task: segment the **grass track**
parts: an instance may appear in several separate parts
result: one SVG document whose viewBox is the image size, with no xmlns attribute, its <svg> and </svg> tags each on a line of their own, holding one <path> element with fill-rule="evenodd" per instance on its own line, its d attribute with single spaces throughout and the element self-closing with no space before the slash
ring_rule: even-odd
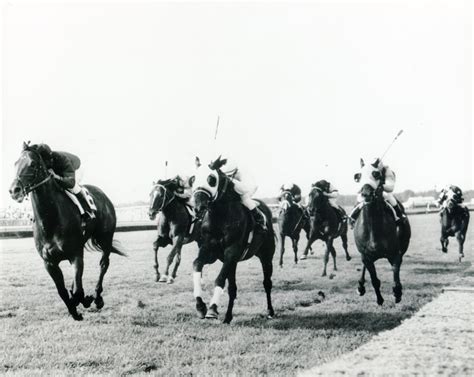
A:
<svg viewBox="0 0 474 377">
<path fill-rule="evenodd" d="M 258 258 L 239 264 L 237 271 L 238 296 L 234 309 L 234 322 L 229 326 L 216 321 L 198 320 L 195 314 L 192 292 L 191 264 L 197 252 L 195 244 L 185 246 L 178 278 L 173 285 L 155 283 L 151 247 L 155 232 L 120 233 L 115 236 L 130 250 L 128 259 L 113 255 L 104 286 L 105 307 L 100 311 L 80 308 L 85 320 L 77 323 L 69 316 L 35 250 L 32 239 L 0 240 L 0 373 L 37 375 L 66 374 L 73 375 L 94 373 L 120 375 L 152 372 L 160 375 L 259 374 L 287 375 L 332 359 L 359 346 L 381 331 L 394 328 L 440 292 L 442 286 L 449 284 L 464 273 L 472 260 L 472 237 L 468 237 L 465 247 L 466 258 L 462 264 L 457 263 L 456 245 L 452 241 L 447 256 L 439 250 L 439 226 L 436 214 L 410 217 L 413 230 L 412 242 L 401 269 L 401 276 L 404 292 L 402 303 L 395 305 L 391 295 L 392 275 L 387 260 L 376 263 L 385 301 L 383 308 L 377 307 L 371 283 L 367 283 L 367 294 L 361 298 L 355 293 L 361 266 L 360 259 L 350 234 L 349 250 L 354 259 L 349 262 L 345 261 L 339 239 L 335 244 L 338 255 L 338 270 L 332 279 L 321 277 L 323 243 L 314 244 L 315 255 L 297 265 L 292 264 L 293 256 L 288 239 L 284 269 L 277 268 L 279 248 L 274 259 L 273 296 L 276 318 L 268 321 L 263 316 L 266 307 L 261 268 Z M 85 258 L 84 286 L 87 294 L 91 294 L 98 276 L 100 255 L 88 252 Z M 210 299 L 214 279 L 221 264 L 217 263 L 204 269 L 206 299 Z M 73 270 L 64 262 L 62 266 L 69 286 Z M 160 253 L 160 264 L 164 264 L 168 248 Z M 321 301 L 317 293 L 322 290 L 327 298 Z M 220 310 L 223 314 L 226 297 Z M 333 271 L 331 263 L 327 274 Z"/>
</svg>

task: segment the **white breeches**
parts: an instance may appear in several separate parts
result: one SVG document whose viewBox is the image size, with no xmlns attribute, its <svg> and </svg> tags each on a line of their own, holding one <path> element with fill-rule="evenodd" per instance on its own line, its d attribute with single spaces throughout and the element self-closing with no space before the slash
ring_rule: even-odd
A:
<svg viewBox="0 0 474 377">
<path fill-rule="evenodd" d="M 390 203 L 393 207 L 397 206 L 397 201 L 393 194 L 393 193 L 384 191 L 383 194 L 384 199 Z"/>
<path fill-rule="evenodd" d="M 338 208 L 338 204 L 336 202 L 336 198 L 328 198 L 328 201 L 331 206 L 335 208 Z"/>
<path fill-rule="evenodd" d="M 80 167 L 79 169 L 75 171 L 75 184 L 73 188 L 67 190 L 69 191 L 76 195 L 80 193 L 82 189 L 82 187 L 78 184 L 82 181 L 83 175 L 83 171 Z"/>
<path fill-rule="evenodd" d="M 250 177 L 250 176 L 242 174 L 239 170 L 232 180 L 234 187 L 235 191 L 241 196 L 241 201 L 244 206 L 251 210 L 255 209 L 259 205 L 256 201 L 252 199 L 253 194 L 255 193 L 258 187 Z"/>
</svg>

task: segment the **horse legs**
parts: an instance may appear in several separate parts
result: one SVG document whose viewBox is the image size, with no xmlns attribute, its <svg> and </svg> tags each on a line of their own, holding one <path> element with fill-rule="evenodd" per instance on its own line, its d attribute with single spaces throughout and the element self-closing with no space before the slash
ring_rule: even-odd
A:
<svg viewBox="0 0 474 377">
<path fill-rule="evenodd" d="M 442 251 L 442 252 L 447 253 L 448 249 L 447 249 L 449 241 L 448 238 L 448 236 L 443 233 L 442 234 L 440 240 Z"/>
<path fill-rule="evenodd" d="M 351 260 L 351 257 L 348 252 L 348 246 L 347 229 L 347 224 L 345 230 L 341 235 L 342 244 L 345 252 L 347 262 Z"/>
<path fill-rule="evenodd" d="M 463 246 L 465 239 L 465 235 L 461 232 L 463 231 L 458 231 L 456 234 L 456 238 L 458 242 L 459 248 L 459 262 L 461 262 L 461 261 L 464 256 L 463 250 Z"/>
<path fill-rule="evenodd" d="M 229 299 L 227 311 L 225 316 L 224 323 L 229 324 L 232 320 L 233 316 L 232 313 L 235 299 L 237 295 L 236 276 L 236 271 L 237 263 L 234 263 L 233 267 L 230 269 L 228 277 L 228 284 L 229 282 L 228 291 Z"/>
<path fill-rule="evenodd" d="M 273 309 L 271 297 L 272 283 L 271 277 L 273 272 L 272 257 L 262 256 L 260 258 L 262 266 L 264 278 L 263 283 L 264 288 L 266 293 L 267 303 L 267 318 L 273 318 L 274 314 L 274 309 Z"/>
<path fill-rule="evenodd" d="M 279 266 L 282 267 L 283 267 L 283 257 L 285 249 L 285 244 L 284 246 L 285 240 L 285 235 L 282 233 L 280 233 L 280 259 Z"/>
<path fill-rule="evenodd" d="M 237 267 L 234 266 L 237 262 L 228 258 L 224 260 L 224 261 L 220 271 L 215 281 L 215 285 L 214 292 L 213 296 L 210 302 L 209 309 L 207 312 L 205 317 L 209 319 L 218 319 L 218 313 L 217 309 L 219 304 L 220 299 L 223 293 L 225 287 L 225 283 L 228 278 L 230 272 Z"/>
<path fill-rule="evenodd" d="M 323 277 L 327 275 L 327 266 L 329 259 L 329 254 L 330 252 L 333 257 L 334 264 L 334 268 L 335 272 L 337 270 L 336 263 L 335 254 L 336 256 L 335 251 L 332 245 L 332 238 L 330 238 L 325 242 L 326 244 L 326 248 L 324 256 L 324 266 L 322 275 Z"/>
<path fill-rule="evenodd" d="M 178 236 L 173 238 L 173 246 L 169 254 L 168 254 L 166 266 L 164 275 L 159 279 L 159 282 L 166 282 L 170 284 L 174 281 L 174 276 L 169 277 L 169 271 L 170 267 L 174 260 L 177 254 L 179 250 L 179 253 L 182 247 L 183 243 L 184 236 Z M 174 273 L 176 272 L 177 268 L 175 265 L 175 268 Z M 179 266 L 179 261 L 178 264 Z"/>
<path fill-rule="evenodd" d="M 182 247 L 184 243 L 184 238 L 183 236 L 179 236 L 175 238 L 173 243 L 174 245 L 173 249 L 176 249 L 175 254 L 175 263 L 171 277 L 168 278 L 168 284 L 173 283 L 173 282 L 177 275 L 177 271 L 181 261 L 181 253 Z"/>
<path fill-rule="evenodd" d="M 98 281 L 96 287 L 96 296 L 94 300 L 95 306 L 96 304 L 97 309 L 101 309 L 104 305 L 104 301 L 101 295 L 103 291 L 103 280 L 106 273 L 108 269 L 110 262 L 109 255 L 110 257 L 110 252 L 109 250 L 104 248 L 102 254 L 102 256 L 100 262 L 100 273 Z"/>
<path fill-rule="evenodd" d="M 307 257 L 309 250 L 313 250 L 311 248 L 311 246 L 315 240 L 315 239 L 311 238 L 308 238 L 307 244 L 304 250 L 303 254 L 300 258 L 300 260 L 304 260 L 308 258 Z"/>
<path fill-rule="evenodd" d="M 298 235 L 294 238 L 292 238 L 292 243 L 294 254 L 294 261 L 296 265 L 298 261 L 298 255 L 297 257 L 298 249 L 298 245 L 299 237 Z"/>
<path fill-rule="evenodd" d="M 83 319 L 82 315 L 77 312 L 76 305 L 70 300 L 69 295 L 64 283 L 64 278 L 61 270 L 58 265 L 48 262 L 44 261 L 45 268 L 53 280 L 56 286 L 58 293 L 63 301 L 67 307 L 69 312 L 75 320 L 81 320 Z"/>
<path fill-rule="evenodd" d="M 365 284 L 365 275 L 366 269 L 365 264 L 362 269 L 362 272 L 361 277 L 358 283 L 359 283 L 358 290 L 359 295 L 362 296 L 366 293 Z"/>
<path fill-rule="evenodd" d="M 159 250 L 158 240 L 155 240 L 153 244 L 154 254 L 154 258 L 155 264 L 154 262 L 154 267 L 156 274 L 155 282 L 159 282 L 160 280 L 159 266 L 158 259 L 158 248 Z"/>
<path fill-rule="evenodd" d="M 373 262 L 371 261 L 364 261 L 365 266 L 369 272 L 371 279 L 371 281 L 377 297 L 377 303 L 378 305 L 382 305 L 384 301 L 380 291 L 380 285 L 381 285 L 380 281 L 377 276 L 375 266 Z"/>
<path fill-rule="evenodd" d="M 196 309 L 198 313 L 199 318 L 204 319 L 207 313 L 207 307 L 202 298 L 202 271 L 205 264 L 210 264 L 216 261 L 217 257 L 212 255 L 213 254 L 208 254 L 208 249 L 201 247 L 199 250 L 198 257 L 194 260 L 193 265 L 193 282 L 194 296 L 196 300 Z"/>
<path fill-rule="evenodd" d="M 399 255 L 398 256 L 394 258 L 389 260 L 392 266 L 394 283 L 395 284 L 393 288 L 393 294 L 395 298 L 395 302 L 398 303 L 401 301 L 402 293 L 402 286 L 400 280 L 400 269 L 402 261 L 402 257 L 403 256 Z"/>
<path fill-rule="evenodd" d="M 83 267 L 83 253 L 75 257 L 71 262 L 74 270 L 74 276 L 72 288 L 71 293 L 71 302 L 77 307 L 81 302 L 85 308 L 88 308 L 91 304 L 93 300 L 93 296 L 85 296 L 82 283 Z"/>
</svg>

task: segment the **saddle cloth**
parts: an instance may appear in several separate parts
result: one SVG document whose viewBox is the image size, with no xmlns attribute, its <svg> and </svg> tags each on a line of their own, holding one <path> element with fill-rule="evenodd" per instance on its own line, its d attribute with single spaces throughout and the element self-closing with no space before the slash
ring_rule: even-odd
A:
<svg viewBox="0 0 474 377">
<path fill-rule="evenodd" d="M 80 202 L 76 196 L 76 195 L 71 192 L 67 190 L 63 190 L 66 194 L 77 207 L 79 209 L 81 216 L 85 213 L 84 209 Z M 87 189 L 88 188 L 82 187 L 82 189 L 86 194 L 87 199 L 90 206 L 94 213 L 95 212 L 97 211 L 97 207 L 96 206 L 93 198 Z"/>
</svg>

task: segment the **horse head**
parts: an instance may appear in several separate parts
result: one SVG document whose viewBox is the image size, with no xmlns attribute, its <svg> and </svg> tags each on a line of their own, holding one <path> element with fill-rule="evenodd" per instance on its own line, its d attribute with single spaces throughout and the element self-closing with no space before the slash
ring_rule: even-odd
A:
<svg viewBox="0 0 474 377">
<path fill-rule="evenodd" d="M 281 204 L 281 209 L 285 212 L 290 208 L 292 207 L 294 203 L 294 199 L 292 194 L 290 191 L 286 190 L 281 194 L 281 200 L 280 198 Z"/>
<path fill-rule="evenodd" d="M 309 193 L 308 198 L 308 210 L 311 215 L 314 215 L 326 202 L 327 204 L 327 197 L 325 196 L 321 187 L 319 187 L 317 183 L 314 183 Z"/>
<path fill-rule="evenodd" d="M 28 193 L 32 191 L 51 178 L 51 177 L 40 154 L 36 149 L 37 145 L 29 145 L 29 142 L 23 144 L 23 149 L 18 160 L 15 162 L 16 174 L 15 178 L 10 186 L 9 192 L 12 199 L 20 203 L 24 200 Z"/>
<path fill-rule="evenodd" d="M 228 187 L 231 183 L 229 179 L 220 169 L 226 162 L 226 160 L 221 160 L 220 157 L 208 166 L 201 165 L 197 170 L 193 184 L 193 193 L 196 215 L 200 217 L 208 210 L 211 203 L 216 202 L 221 199 L 226 192 Z"/>
<path fill-rule="evenodd" d="M 152 187 L 150 194 L 150 202 L 149 209 L 148 213 L 150 220 L 154 220 L 158 212 L 164 209 L 171 201 L 174 197 L 174 191 L 176 188 L 176 183 L 172 180 L 158 180 L 158 182 L 153 182 Z"/>
<path fill-rule="evenodd" d="M 366 183 L 362 187 L 360 191 L 360 195 L 361 195 L 365 203 L 369 204 L 374 202 L 377 200 L 383 200 L 383 189 L 380 187 L 375 188 L 371 185 Z"/>
</svg>

